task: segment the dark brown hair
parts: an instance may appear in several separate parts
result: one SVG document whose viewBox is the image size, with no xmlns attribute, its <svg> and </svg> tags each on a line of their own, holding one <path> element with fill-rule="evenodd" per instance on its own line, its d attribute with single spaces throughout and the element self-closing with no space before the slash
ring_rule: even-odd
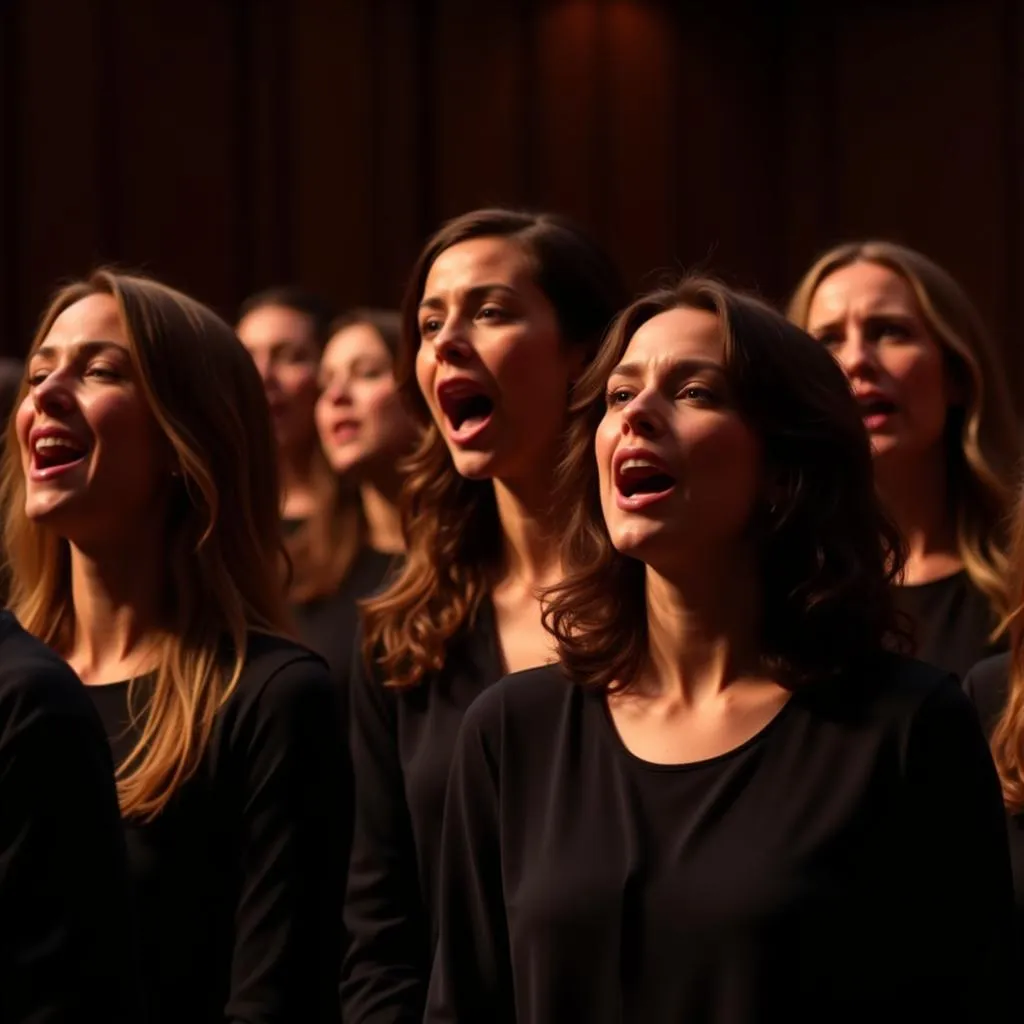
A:
<svg viewBox="0 0 1024 1024">
<path fill-rule="evenodd" d="M 310 322 L 315 342 L 318 348 L 322 350 L 329 338 L 337 328 L 333 326 L 335 308 L 327 300 L 320 296 L 297 286 L 285 285 L 271 287 L 253 295 L 244 300 L 238 312 L 237 322 L 256 310 L 273 306 L 285 308 L 306 316 Z"/>
<path fill-rule="evenodd" d="M 501 535 L 492 482 L 467 480 L 456 471 L 444 439 L 433 422 L 415 378 L 415 357 L 421 341 L 417 313 L 428 273 L 439 254 L 455 245 L 476 238 L 503 237 L 519 245 L 530 260 L 537 284 L 554 308 L 564 342 L 582 347 L 588 359 L 596 352 L 602 335 L 628 296 L 618 272 L 608 256 L 576 227 L 556 215 L 485 208 L 449 221 L 428 241 L 414 268 L 402 308 L 402 333 L 397 375 L 402 393 L 425 433 L 410 461 L 402 495 L 402 520 L 408 547 L 403 571 L 385 592 L 364 605 L 366 659 L 376 659 L 386 684 L 398 687 L 414 685 L 442 667 L 450 639 L 472 623 L 498 569 L 501 553 Z"/>
<path fill-rule="evenodd" d="M 287 547 L 292 569 L 289 597 L 293 602 L 308 602 L 335 592 L 346 578 L 366 540 L 367 527 L 357 485 L 343 476 L 330 471 L 313 514 L 288 537 Z M 373 328 L 386 346 L 393 360 L 398 356 L 401 319 L 397 311 L 358 307 L 341 315 L 330 324 L 328 341 L 341 331 L 350 327 L 364 324 Z"/>
<path fill-rule="evenodd" d="M 875 496 L 869 441 L 845 376 L 826 350 L 763 303 L 707 278 L 686 278 L 673 289 L 657 291 L 636 301 L 621 314 L 576 390 L 569 450 L 558 476 L 576 496 L 562 554 L 567 578 L 546 595 L 544 622 L 557 641 L 560 659 L 574 681 L 610 690 L 628 687 L 645 665 L 648 654 L 644 563 L 620 554 L 612 544 L 602 515 L 594 447 L 595 432 L 604 414 L 606 383 L 637 329 L 659 314 L 677 308 L 704 310 L 718 317 L 724 342 L 724 368 L 739 411 L 761 442 L 766 478 L 771 480 L 773 495 L 760 514 L 761 648 L 764 665 L 792 683 L 833 673 L 878 648 L 889 635 L 899 636 L 889 585 L 902 566 L 902 543 Z"/>
<path fill-rule="evenodd" d="M 994 636 L 1001 633 L 1016 596 L 1008 589 L 1007 528 L 1013 501 L 1013 480 L 1019 468 L 1021 445 L 1005 375 L 984 322 L 965 292 L 947 272 L 921 253 L 885 240 L 842 244 L 821 256 L 800 281 L 789 306 L 789 318 L 806 330 L 810 307 L 819 285 L 836 271 L 859 262 L 876 264 L 898 274 L 911 288 L 930 336 L 942 349 L 950 375 L 963 392 L 963 405 L 948 410 L 945 445 L 950 509 L 956 531 L 958 552 L 971 581 L 988 599 Z"/>
</svg>

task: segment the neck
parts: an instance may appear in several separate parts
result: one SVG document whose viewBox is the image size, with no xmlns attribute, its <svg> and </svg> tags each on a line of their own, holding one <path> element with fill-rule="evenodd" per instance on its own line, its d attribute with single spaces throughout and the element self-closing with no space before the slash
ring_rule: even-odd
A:
<svg viewBox="0 0 1024 1024">
<path fill-rule="evenodd" d="M 380 474 L 374 481 L 364 481 L 360 486 L 360 497 L 367 528 L 367 544 L 375 550 L 387 554 L 401 553 L 405 548 L 398 501 L 401 485 L 400 473 Z"/>
<path fill-rule="evenodd" d="M 532 481 L 529 486 L 523 487 L 496 480 L 494 484 L 498 514 L 503 536 L 504 560 L 504 574 L 507 581 L 517 581 L 533 588 L 541 588 L 558 582 L 561 574 L 558 533 L 551 514 L 552 480 L 548 479 L 541 483 Z"/>
<path fill-rule="evenodd" d="M 898 527 L 907 545 L 907 562 L 905 572 L 905 583 L 922 582 L 956 571 L 962 564 L 958 554 L 953 518 L 949 510 L 945 460 L 940 447 L 930 455 L 900 462 L 883 458 L 876 461 L 875 477 L 879 492 L 888 512 Z"/>
<path fill-rule="evenodd" d="M 141 663 L 147 657 L 148 645 L 160 631 L 163 622 L 162 601 L 165 567 L 162 544 L 119 544 L 116 550 L 90 555 L 72 545 L 71 552 L 71 592 L 74 611 L 74 635 L 68 657 L 85 682 L 110 682 L 102 677 L 106 667 L 138 662 L 131 672 L 149 669 Z"/>
<path fill-rule="evenodd" d="M 752 558 L 720 559 L 684 576 L 670 579 L 648 567 L 646 571 L 646 598 L 649 652 L 649 688 L 656 694 L 673 695 L 684 703 L 692 704 L 719 693 L 740 675 L 760 671 L 758 652 L 759 586 Z"/>
<path fill-rule="evenodd" d="M 307 446 L 302 448 L 279 453 L 278 466 L 284 518 L 305 519 L 311 512 L 315 503 L 314 486 L 314 467 L 315 463 L 314 448 Z"/>
</svg>

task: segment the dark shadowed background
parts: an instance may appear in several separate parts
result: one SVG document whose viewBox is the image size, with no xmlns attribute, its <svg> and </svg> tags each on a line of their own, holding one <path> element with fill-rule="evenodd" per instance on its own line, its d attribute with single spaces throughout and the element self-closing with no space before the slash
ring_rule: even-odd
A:
<svg viewBox="0 0 1024 1024">
<path fill-rule="evenodd" d="M 1016 0 L 726 1 L 584 0 L 0 0 L 0 353 L 21 353 L 51 288 L 103 259 L 141 267 L 232 315 L 243 295 L 271 283 L 302 282 L 344 303 L 396 303 L 409 264 L 425 236 L 443 219 L 483 203 L 554 207 L 579 219 L 613 249 L 636 287 L 653 283 L 666 268 L 703 265 L 781 299 L 820 248 L 852 236 L 880 235 L 918 246 L 952 270 L 971 292 L 1003 344 L 1017 391 L 1024 397 L 1024 350 L 1016 337 L 1024 308 L 1024 4 Z"/>
</svg>

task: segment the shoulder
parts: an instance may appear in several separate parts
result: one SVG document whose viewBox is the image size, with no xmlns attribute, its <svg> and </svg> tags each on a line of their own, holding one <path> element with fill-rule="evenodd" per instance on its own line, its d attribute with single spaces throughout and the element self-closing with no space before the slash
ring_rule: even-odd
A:
<svg viewBox="0 0 1024 1024">
<path fill-rule="evenodd" d="M 1003 653 L 983 660 L 973 667 L 965 677 L 963 687 L 966 694 L 973 704 L 986 731 L 992 731 L 1005 706 L 1009 693 L 1009 680 L 1011 665 L 1011 657 L 1009 653 Z"/>
<path fill-rule="evenodd" d="M 12 614 L 0 611 L 0 738 L 9 738 L 15 732 L 39 719 L 54 715 L 95 718 L 95 712 L 81 683 L 72 669 L 46 645 L 23 629 Z"/>
<path fill-rule="evenodd" d="M 548 725 L 560 721 L 568 708 L 584 695 L 580 688 L 573 684 L 558 665 L 546 665 L 506 675 L 488 688 L 470 705 L 464 720 L 464 729 L 493 737 L 528 728 L 533 737 Z"/>
<path fill-rule="evenodd" d="M 292 640 L 277 635 L 253 631 L 248 635 L 246 653 L 241 674 L 229 704 L 237 715 L 255 711 L 271 714 L 311 699 L 325 701 L 332 699 L 335 690 L 325 660 L 308 648 Z"/>
</svg>

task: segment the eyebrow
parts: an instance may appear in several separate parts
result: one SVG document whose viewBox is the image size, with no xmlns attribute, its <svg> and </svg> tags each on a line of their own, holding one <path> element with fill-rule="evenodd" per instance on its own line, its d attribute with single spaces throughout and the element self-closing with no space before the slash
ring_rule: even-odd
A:
<svg viewBox="0 0 1024 1024">
<path fill-rule="evenodd" d="M 119 343 L 107 340 L 86 340 L 69 346 L 86 355 L 90 355 L 113 349 L 123 352 L 127 351 L 126 347 Z M 38 357 L 49 358 L 55 357 L 61 351 L 57 346 L 43 344 L 30 355 L 33 359 Z"/>
<path fill-rule="evenodd" d="M 673 374 L 689 373 L 704 370 L 710 370 L 724 375 L 725 370 L 722 364 L 713 360 L 697 358 L 688 358 L 673 363 L 668 366 L 668 373 Z M 646 370 L 647 364 L 638 362 L 623 362 L 614 367 L 608 377 L 620 376 L 632 379 L 642 378 Z"/>
<path fill-rule="evenodd" d="M 516 290 L 506 284 L 496 283 L 487 283 L 472 287 L 466 291 L 466 297 L 473 301 L 478 301 L 487 295 L 496 291 L 504 292 L 510 295 L 516 295 Z M 419 305 L 418 309 L 439 309 L 444 308 L 445 304 L 441 297 L 431 296 L 423 299 Z"/>
<path fill-rule="evenodd" d="M 888 311 L 884 309 L 872 309 L 860 318 L 865 321 L 884 319 L 916 323 L 918 319 L 913 313 L 901 311 Z M 810 332 L 834 327 L 841 324 L 846 318 L 844 314 L 806 328 Z"/>
</svg>

